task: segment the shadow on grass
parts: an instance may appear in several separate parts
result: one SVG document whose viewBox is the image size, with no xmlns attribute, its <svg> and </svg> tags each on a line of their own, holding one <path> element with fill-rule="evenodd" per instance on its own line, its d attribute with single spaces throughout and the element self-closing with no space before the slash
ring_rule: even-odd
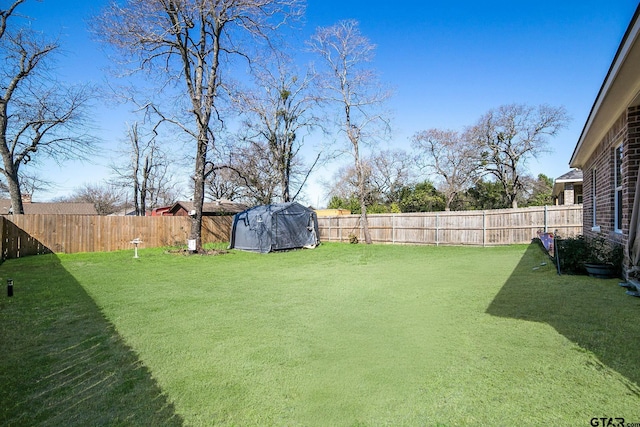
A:
<svg viewBox="0 0 640 427">
<path fill-rule="evenodd" d="M 582 349 L 592 352 L 601 363 L 617 371 L 635 384 L 628 385 L 635 394 L 639 394 L 640 374 L 640 354 L 637 341 L 640 336 L 640 323 L 638 317 L 640 306 L 640 299 L 631 297 L 625 294 L 625 289 L 617 285 L 621 280 L 613 279 L 609 280 L 597 279 L 584 276 L 557 275 L 552 263 L 539 245 L 532 243 L 527 250 L 515 270 L 487 309 L 487 313 L 495 316 L 546 323 Z M 542 262 L 548 262 L 547 266 L 541 267 Z"/>
<path fill-rule="evenodd" d="M 9 298 L 3 284 L 0 296 L 0 392 L 0 425 L 63 425 L 67 426 L 106 425 L 182 425 L 182 421 L 158 386 L 148 370 L 138 359 L 135 353 L 121 339 L 111 323 L 104 317 L 91 298 L 78 283 L 61 265 L 57 257 L 52 254 L 7 261 L 0 266 L 0 283 L 4 284 L 11 277 L 14 281 L 14 296 Z"/>
</svg>

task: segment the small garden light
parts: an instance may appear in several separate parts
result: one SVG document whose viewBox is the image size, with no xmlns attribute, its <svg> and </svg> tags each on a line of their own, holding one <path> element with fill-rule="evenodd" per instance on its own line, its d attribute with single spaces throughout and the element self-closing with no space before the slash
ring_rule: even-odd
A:
<svg viewBox="0 0 640 427">
<path fill-rule="evenodd" d="M 8 297 L 12 297 L 13 295 L 13 279 L 7 279 L 7 293 Z"/>
</svg>

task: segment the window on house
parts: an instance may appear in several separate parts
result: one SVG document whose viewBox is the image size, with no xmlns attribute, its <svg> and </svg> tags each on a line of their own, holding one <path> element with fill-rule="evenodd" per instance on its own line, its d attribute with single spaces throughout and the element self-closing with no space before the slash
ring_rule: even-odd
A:
<svg viewBox="0 0 640 427">
<path fill-rule="evenodd" d="M 622 188 L 623 188 L 622 184 L 623 178 L 622 173 L 623 151 L 623 146 L 622 144 L 615 148 L 615 156 L 614 160 L 615 166 L 615 178 L 614 213 L 614 228 L 616 232 L 622 232 Z"/>
</svg>

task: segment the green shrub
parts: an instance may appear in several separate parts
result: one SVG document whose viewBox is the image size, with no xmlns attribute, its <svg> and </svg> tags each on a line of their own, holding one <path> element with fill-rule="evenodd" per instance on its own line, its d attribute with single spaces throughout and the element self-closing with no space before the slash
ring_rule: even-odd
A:
<svg viewBox="0 0 640 427">
<path fill-rule="evenodd" d="M 616 266 L 621 266 L 623 259 L 623 250 L 620 244 L 611 242 L 598 235 L 596 238 L 586 239 L 589 251 L 585 262 L 600 264 L 610 264 Z"/>
<path fill-rule="evenodd" d="M 581 235 L 564 239 L 557 238 L 555 243 L 556 245 L 556 256 L 559 256 L 560 264 L 560 268 L 563 273 L 576 274 L 586 274 L 584 264 L 588 251 L 587 243 L 585 237 Z"/>
<path fill-rule="evenodd" d="M 614 266 L 618 275 L 621 273 L 624 254 L 622 245 L 607 240 L 601 236 L 593 238 L 589 238 L 582 235 L 563 239 L 557 238 L 556 243 L 556 251 L 560 258 L 560 267 L 562 272 L 573 274 L 586 274 L 584 263 L 604 264 Z"/>
</svg>

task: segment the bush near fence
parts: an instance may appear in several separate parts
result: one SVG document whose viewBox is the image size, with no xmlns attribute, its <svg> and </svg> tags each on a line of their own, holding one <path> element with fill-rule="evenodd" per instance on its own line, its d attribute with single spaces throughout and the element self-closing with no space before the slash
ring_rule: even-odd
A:
<svg viewBox="0 0 640 427">
<path fill-rule="evenodd" d="M 373 243 L 453 245 L 471 245 L 482 246 L 527 243 L 537 236 L 539 230 L 557 232 L 564 237 L 582 234 L 582 205 L 566 205 L 478 211 L 460 211 L 401 214 L 372 214 L 367 216 Z M 360 215 L 342 215 L 329 217 L 318 217 L 320 241 L 330 241 L 349 242 L 349 235 L 355 235 L 360 241 L 364 240 L 360 226 Z"/>
<path fill-rule="evenodd" d="M 540 230 L 556 231 L 565 237 L 582 234 L 582 205 L 495 210 L 417 213 L 407 214 L 369 214 L 369 225 L 374 243 L 457 245 L 499 245 L 530 242 Z M 139 238 L 143 241 L 140 247 L 185 246 L 190 233 L 191 221 L 189 217 L 120 217 L 65 215 L 14 215 L 0 218 L 2 242 L 2 259 L 52 252 L 58 253 L 99 252 L 132 249 L 131 239 Z M 349 242 L 349 235 L 355 235 L 360 241 L 364 241 L 359 225 L 359 214 L 318 218 L 320 241 Z M 203 217 L 202 242 L 207 243 L 229 241 L 232 217 L 228 216 Z"/>
</svg>

